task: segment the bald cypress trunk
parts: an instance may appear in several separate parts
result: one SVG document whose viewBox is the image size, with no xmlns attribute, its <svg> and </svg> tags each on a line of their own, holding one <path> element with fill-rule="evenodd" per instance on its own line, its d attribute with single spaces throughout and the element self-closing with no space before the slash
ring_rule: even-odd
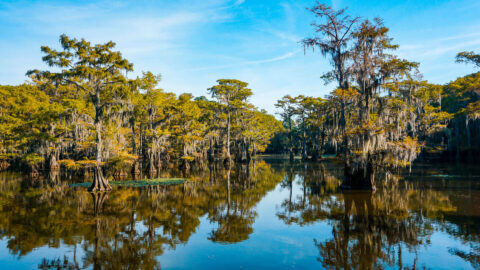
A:
<svg viewBox="0 0 480 270">
<path fill-rule="evenodd" d="M 354 189 L 371 190 L 375 190 L 375 173 L 374 168 L 371 162 L 368 162 L 365 167 L 358 167 L 353 166 L 350 162 L 345 162 L 344 176 L 344 180 L 341 186 L 342 189 Z"/>
<path fill-rule="evenodd" d="M 227 131 L 226 148 L 226 155 L 227 155 L 224 161 L 224 164 L 227 166 L 231 166 L 232 160 L 231 161 L 230 143 L 230 133 L 231 125 L 230 120 L 231 122 L 230 112 L 228 112 L 227 115 Z"/>
<path fill-rule="evenodd" d="M 239 160 L 241 163 L 245 163 L 249 161 L 250 159 L 249 155 L 248 142 L 247 144 L 245 137 L 241 142 L 241 151 Z"/>
<path fill-rule="evenodd" d="M 458 119 L 454 119 L 453 124 L 454 122 L 455 143 L 456 141 L 456 157 L 457 161 L 460 160 L 460 136 Z"/>
<path fill-rule="evenodd" d="M 0 160 L 0 171 L 6 170 L 10 165 L 10 163 L 8 161 L 4 160 Z"/>
<path fill-rule="evenodd" d="M 132 151 L 134 155 L 136 155 L 138 154 L 137 147 L 135 139 L 136 137 L 135 120 L 133 117 L 130 119 L 130 123 L 132 132 Z M 134 162 L 132 166 L 131 172 L 134 177 L 139 174 L 140 174 L 139 163 L 138 157 Z"/>
<path fill-rule="evenodd" d="M 210 146 L 208 152 L 208 161 L 213 162 L 214 160 L 214 142 L 212 137 L 209 141 L 210 142 Z"/>
<path fill-rule="evenodd" d="M 93 98 L 93 103 L 95 107 L 95 120 L 94 122 L 96 134 L 96 164 L 94 170 L 94 176 L 92 184 L 89 189 L 90 192 L 97 191 L 108 191 L 112 189 L 107 180 L 103 175 L 101 166 L 102 158 L 102 152 L 103 142 L 101 134 L 102 127 L 102 123 L 101 118 L 103 114 L 103 110 L 100 104 L 100 92 L 97 88 L 96 94 Z"/>
<path fill-rule="evenodd" d="M 57 161 L 55 153 L 52 153 L 50 157 L 49 164 L 49 170 L 52 171 L 57 171 L 61 168 L 60 167 Z"/>
<path fill-rule="evenodd" d="M 292 121 L 290 117 L 289 118 L 289 158 L 290 162 L 292 162 L 294 161 L 293 144 L 292 127 Z"/>
<path fill-rule="evenodd" d="M 303 161 L 307 160 L 308 156 L 307 154 L 306 143 L 306 134 L 305 119 L 303 113 L 302 114 L 302 159 Z"/>
</svg>

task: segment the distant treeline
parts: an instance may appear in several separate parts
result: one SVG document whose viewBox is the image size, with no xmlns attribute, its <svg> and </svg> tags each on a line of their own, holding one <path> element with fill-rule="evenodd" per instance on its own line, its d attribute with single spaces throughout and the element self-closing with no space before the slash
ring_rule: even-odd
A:
<svg viewBox="0 0 480 270">
<path fill-rule="evenodd" d="M 417 108 L 422 119 L 418 118 L 420 128 L 425 130 L 421 133 L 423 155 L 440 157 L 447 159 L 465 161 L 479 161 L 480 155 L 480 72 L 461 77 L 445 85 L 425 84 L 423 81 L 421 89 L 416 89 L 416 96 L 426 98 L 436 97 Z M 317 159 L 322 154 L 338 154 L 340 145 L 334 136 L 329 136 L 327 120 L 328 113 L 323 113 L 328 109 L 329 97 L 325 99 L 309 97 L 301 95 L 294 97 L 286 96 L 276 104 L 281 108 L 283 121 L 285 129 L 274 136 L 266 149 L 266 153 L 275 154 L 290 154 L 302 157 L 303 152 L 306 159 Z M 411 137 L 416 136 L 411 131 Z M 305 137 L 304 134 L 304 120 L 305 122 Z"/>
</svg>

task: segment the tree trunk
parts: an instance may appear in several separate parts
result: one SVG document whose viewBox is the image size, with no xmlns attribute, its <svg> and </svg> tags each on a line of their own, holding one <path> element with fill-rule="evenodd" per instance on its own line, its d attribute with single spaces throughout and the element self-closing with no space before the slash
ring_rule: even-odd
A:
<svg viewBox="0 0 480 270">
<path fill-rule="evenodd" d="M 159 173 L 161 172 L 163 164 L 162 162 L 161 153 L 158 151 L 155 158 L 156 159 L 157 171 Z"/>
<path fill-rule="evenodd" d="M 130 122 L 132 133 L 132 149 L 133 155 L 137 155 L 138 153 L 135 139 L 136 137 L 135 120 L 133 116 L 130 120 Z M 134 177 L 139 174 L 140 174 L 139 164 L 138 155 L 132 166 L 131 172 Z"/>
<path fill-rule="evenodd" d="M 150 149 L 148 151 L 148 173 L 150 177 L 155 177 L 156 173 L 157 175 L 157 170 L 154 164 L 154 156 L 153 151 L 154 150 Z"/>
<path fill-rule="evenodd" d="M 306 135 L 305 120 L 303 116 L 302 117 L 302 131 L 303 135 L 302 146 L 302 159 L 303 161 L 307 160 L 308 156 L 307 157 L 306 142 Z"/>
<path fill-rule="evenodd" d="M 248 162 L 248 150 L 247 146 L 246 139 L 244 138 L 241 143 L 241 147 L 240 160 L 238 160 L 242 163 L 244 163 Z"/>
<path fill-rule="evenodd" d="M 94 175 L 92 184 L 89 189 L 90 192 L 101 191 L 109 191 L 112 189 L 107 180 L 104 176 L 101 168 L 102 156 L 102 147 L 103 143 L 101 133 L 102 128 L 102 124 L 101 119 L 103 112 L 100 105 L 100 96 L 99 91 L 97 91 L 94 102 L 95 108 L 95 119 L 96 143 L 96 165 L 94 169 Z"/>
<path fill-rule="evenodd" d="M 10 163 L 9 163 L 5 160 L 0 160 L 0 171 L 6 170 L 10 165 Z"/>
<path fill-rule="evenodd" d="M 226 165 L 231 166 L 232 160 L 231 161 L 230 144 L 230 120 L 231 122 L 230 116 L 230 112 L 228 112 L 227 117 L 227 134 L 226 149 L 227 153 L 225 154 L 227 155 L 224 162 L 225 164 Z"/>
<path fill-rule="evenodd" d="M 292 121 L 290 117 L 289 118 L 289 158 L 290 162 L 293 162 L 294 160 L 293 145 L 292 128 Z"/>
<path fill-rule="evenodd" d="M 214 145 L 213 138 L 211 138 L 210 141 L 210 145 L 208 153 L 208 161 L 213 162 L 214 160 Z"/>
<path fill-rule="evenodd" d="M 467 116 L 466 119 L 465 126 L 466 130 L 467 142 L 467 149 L 470 150 L 471 150 L 471 135 L 469 125 L 469 119 Z"/>
<path fill-rule="evenodd" d="M 136 136 L 135 123 L 135 119 L 133 117 L 130 119 L 130 123 L 132 132 L 132 151 L 135 156 L 137 153 L 135 138 Z"/>
<path fill-rule="evenodd" d="M 182 159 L 180 165 L 180 169 L 184 172 L 189 172 L 191 167 L 189 161 L 188 161 L 184 159 Z"/>
<path fill-rule="evenodd" d="M 136 160 L 133 165 L 132 168 L 131 172 L 134 177 L 134 178 L 138 176 L 139 175 L 141 171 L 140 170 L 140 164 L 138 160 Z"/>
<path fill-rule="evenodd" d="M 344 179 L 341 186 L 342 189 L 352 189 L 371 190 L 375 190 L 375 182 L 374 184 L 375 174 L 374 169 L 371 163 L 368 161 L 366 168 L 361 167 L 359 168 L 355 168 L 348 162 L 346 162 L 344 172 L 345 172 Z"/>
<path fill-rule="evenodd" d="M 455 134 L 456 150 L 456 160 L 459 161 L 460 159 L 460 136 L 459 127 L 459 123 L 458 119 L 454 119 L 454 130 Z"/>
<path fill-rule="evenodd" d="M 230 195 L 231 191 L 230 180 L 230 176 L 231 172 L 229 168 L 227 171 L 227 215 L 229 215 L 230 207 L 231 203 L 231 199 Z"/>
<path fill-rule="evenodd" d="M 101 168 L 99 164 L 98 164 L 94 167 L 94 171 L 93 182 L 89 189 L 90 192 L 101 191 L 109 191 L 112 189 L 108 181 L 103 175 L 102 169 Z"/>
<path fill-rule="evenodd" d="M 49 166 L 49 170 L 52 171 L 57 171 L 61 168 L 60 167 L 57 161 L 55 153 L 52 153 L 50 157 Z"/>
</svg>

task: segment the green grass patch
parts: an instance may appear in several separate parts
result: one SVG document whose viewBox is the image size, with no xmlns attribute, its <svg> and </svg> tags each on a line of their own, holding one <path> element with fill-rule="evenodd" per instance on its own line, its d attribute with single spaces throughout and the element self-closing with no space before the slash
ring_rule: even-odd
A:
<svg viewBox="0 0 480 270">
<path fill-rule="evenodd" d="M 140 187 L 160 185 L 171 185 L 182 184 L 186 182 L 188 180 L 181 178 L 157 178 L 155 179 L 145 179 L 135 180 L 113 181 L 109 181 L 110 185 L 113 186 L 136 187 Z M 70 187 L 90 187 L 92 183 L 93 182 L 83 182 L 81 183 L 77 183 L 69 184 Z"/>
</svg>

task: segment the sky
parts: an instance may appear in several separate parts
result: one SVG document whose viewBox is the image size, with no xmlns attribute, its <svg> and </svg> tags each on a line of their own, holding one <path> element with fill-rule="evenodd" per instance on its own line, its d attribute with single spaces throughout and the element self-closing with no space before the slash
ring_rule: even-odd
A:
<svg viewBox="0 0 480 270">
<path fill-rule="evenodd" d="M 329 61 L 316 51 L 304 50 L 299 41 L 314 34 L 311 24 L 315 17 L 305 8 L 314 6 L 315 0 L 280 1 L 276 0 L 237 0 L 143 1 L 12 1 L 0 0 L 0 84 L 21 84 L 29 79 L 24 75 L 28 69 L 49 69 L 41 60 L 40 46 L 45 45 L 59 49 L 59 35 L 66 34 L 71 37 L 83 38 L 94 43 L 116 42 L 116 47 L 134 66 L 135 72 L 129 76 L 141 75 L 142 70 L 162 75 L 161 88 L 178 94 L 187 92 L 197 96 L 208 95 L 206 89 L 214 85 L 217 79 L 232 78 L 248 82 L 254 94 L 250 101 L 258 107 L 275 114 L 275 102 L 285 95 L 325 96 L 333 89 L 334 85 L 324 85 L 319 76 L 330 69 Z M 476 0 L 364 0 L 335 0 L 323 2 L 337 8 L 348 7 L 348 14 L 370 19 L 380 16 L 390 31 L 390 35 L 400 47 L 395 53 L 402 58 L 420 63 L 420 69 L 425 79 L 432 83 L 445 83 L 475 71 L 473 66 L 455 63 L 454 58 L 459 51 L 480 51 L 480 1 Z"/>
</svg>

